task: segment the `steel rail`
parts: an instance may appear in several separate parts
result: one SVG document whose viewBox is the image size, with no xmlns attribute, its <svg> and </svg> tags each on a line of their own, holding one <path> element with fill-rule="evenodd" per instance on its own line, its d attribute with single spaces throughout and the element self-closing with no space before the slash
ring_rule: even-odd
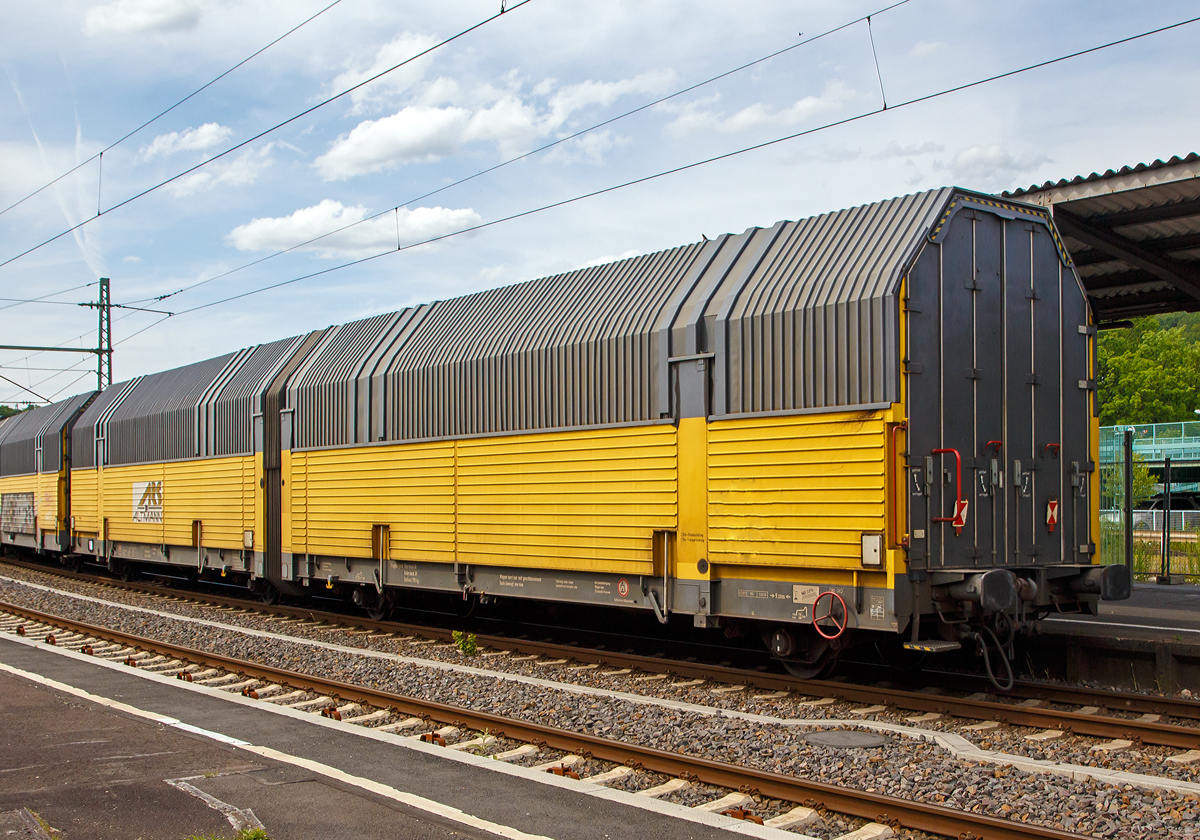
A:
<svg viewBox="0 0 1200 840">
<path fill-rule="evenodd" d="M 885 705 L 898 710 L 942 713 L 966 719 L 1001 721 L 1010 725 L 1053 730 L 1106 739 L 1121 739 L 1182 749 L 1200 749 L 1200 728 L 982 700 L 951 697 L 904 690 L 820 680 L 803 680 L 787 675 L 741 670 L 711 664 L 670 660 L 658 657 L 478 634 L 478 645 L 623 668 L 629 668 L 725 683 L 745 683 L 762 689 L 795 691 L 810 696 L 829 697 L 848 702 Z M 373 620 L 307 608 L 278 605 L 249 604 L 246 600 L 217 594 L 187 592 L 187 597 L 193 600 L 309 620 L 321 620 L 387 632 L 399 632 L 450 641 L 452 631 L 412 624 Z M 148 584 L 131 583 L 46 568 L 33 564 L 18 564 L 26 568 L 142 593 L 180 597 L 180 591 Z M 1146 698 L 1155 713 L 1185 712 L 1179 716 L 1200 718 L 1200 702 L 1174 698 Z M 1067 699 L 1071 690 L 1056 690 L 1055 701 L 1083 706 L 1088 703 Z M 1086 699 L 1100 699 L 1090 692 Z"/>
<path fill-rule="evenodd" d="M 814 802 L 816 807 L 875 821 L 949 837 L 962 837 L 968 832 L 978 840 L 1079 840 L 1081 834 L 848 788 L 799 777 L 782 775 L 690 755 L 673 753 L 479 711 L 350 684 L 145 638 L 0 601 L 0 610 L 77 633 L 203 665 L 374 706 L 396 708 L 400 713 L 471 729 L 491 731 L 503 737 L 602 760 L 696 782 L 799 803 Z"/>
</svg>

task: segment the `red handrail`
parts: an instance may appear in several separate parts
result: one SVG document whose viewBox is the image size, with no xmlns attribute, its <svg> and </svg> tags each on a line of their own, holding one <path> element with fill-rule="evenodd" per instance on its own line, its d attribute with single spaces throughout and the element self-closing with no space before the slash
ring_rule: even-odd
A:
<svg viewBox="0 0 1200 840">
<path fill-rule="evenodd" d="M 900 485 L 907 489 L 907 477 L 904 470 L 898 470 L 896 477 L 900 479 L 893 488 L 892 510 L 894 527 L 895 544 L 907 548 L 909 544 L 907 534 L 901 534 L 900 511 L 900 498 L 901 494 Z M 907 431 L 907 425 L 905 421 L 892 426 L 892 436 L 893 458 L 898 458 L 900 454 L 897 442 L 897 432 L 902 430 Z"/>
<path fill-rule="evenodd" d="M 932 449 L 932 455 L 951 453 L 956 457 L 956 494 L 955 515 L 951 517 L 931 517 L 932 522 L 954 522 L 955 532 L 960 535 L 965 524 L 965 518 L 967 503 L 962 495 L 961 472 L 961 455 L 957 449 L 951 448 Z"/>
</svg>

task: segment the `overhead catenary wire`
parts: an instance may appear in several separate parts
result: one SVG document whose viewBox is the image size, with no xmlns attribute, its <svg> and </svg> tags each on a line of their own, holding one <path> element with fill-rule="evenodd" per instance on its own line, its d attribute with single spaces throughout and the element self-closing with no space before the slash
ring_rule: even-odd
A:
<svg viewBox="0 0 1200 840">
<path fill-rule="evenodd" d="M 231 67 L 138 126 L 107 146 L 98 153 L 88 158 L 12 204 L 0 210 L 0 216 L 19 206 L 80 169 L 95 160 L 99 161 L 102 170 L 102 155 L 111 150 L 149 126 L 250 61 L 342 2 L 342 0 L 334 1 Z M 102 171 L 98 175 L 97 206 L 97 215 L 100 215 L 100 181 Z"/>
<path fill-rule="evenodd" d="M 795 50 L 879 15 L 909 3 L 912 0 L 899 0 L 867 15 L 858 17 L 805 39 L 633 108 L 474 173 L 409 199 L 395 206 L 331 230 L 324 233 L 171 292 L 154 297 L 140 299 L 133 302 L 160 301 L 197 288 L 313 244 L 327 238 L 392 213 L 396 215 L 397 249 L 401 245 L 398 211 L 402 208 L 459 186 L 513 164 L 529 158 L 666 102 Z"/>
<path fill-rule="evenodd" d="M 96 220 L 136 201 L 268 135 L 412 62 L 445 46 L 501 17 L 528 4 L 534 0 L 522 0 L 503 12 L 498 12 L 459 32 L 419 52 L 399 63 L 337 93 L 290 117 L 211 157 L 129 197 L 100 212 L 1 262 L 0 267 L 6 266 L 80 229 Z"/>
<path fill-rule="evenodd" d="M 60 369 L 46 369 L 23 367 L 18 367 L 12 362 L 0 366 L 0 369 L 13 369 L 44 372 L 53 371 L 51 375 L 32 383 L 32 387 L 38 387 L 54 379 L 61 374 L 75 372 L 81 365 L 88 364 L 93 360 L 85 358 L 67 367 Z M 170 316 L 165 314 L 164 317 L 156 320 L 145 327 L 114 343 L 114 348 L 136 336 Z M 85 370 L 80 375 L 50 396 L 51 400 L 64 390 L 71 387 L 82 378 L 96 374 L 94 370 Z M 114 321 L 118 323 L 128 317 L 135 314 L 135 311 L 128 311 Z M 93 333 L 88 332 L 76 338 L 83 338 Z M 39 353 L 34 353 L 22 358 L 30 358 Z M 140 311 L 153 312 L 153 310 L 135 310 Z"/>
<path fill-rule="evenodd" d="M 77 377 L 50 395 L 49 401 L 53 401 L 61 394 L 68 389 L 72 387 L 77 383 L 86 377 L 93 375 L 94 371 L 89 370 L 83 372 Z"/>
<path fill-rule="evenodd" d="M 866 20 L 871 47 L 880 88 L 883 110 L 887 109 L 887 103 L 878 56 L 874 40 L 871 22 L 871 15 L 867 15 Z"/>
<path fill-rule="evenodd" d="M 55 345 L 57 347 L 65 347 L 73 342 L 80 341 L 93 334 L 94 330 L 93 329 Z M 8 361 L 5 366 L 10 367 L 14 367 L 17 362 L 24 361 L 47 352 L 45 351 L 35 351 L 24 356 Z M 128 311 L 114 320 L 114 323 L 118 323 L 128 317 L 134 314 L 134 311 Z M 66 370 L 74 369 L 81 362 L 67 368 Z M 141 310 L 144 311 L 152 312 L 155 310 Z M 79 306 L 79 304 L 71 304 L 74 306 Z M 82 350 L 91 348 L 80 348 Z M 85 359 L 84 362 L 89 361 Z"/>
<path fill-rule="evenodd" d="M 12 301 L 4 306 L 0 306 L 0 310 L 12 308 L 17 306 L 35 303 L 39 303 L 45 301 L 49 298 L 88 288 L 96 284 L 96 282 L 91 282 L 55 292 L 49 293 L 33 298 L 24 299 L 12 298 L 4 298 L 0 300 Z M 71 302 L 61 302 L 69 304 Z"/>
<path fill-rule="evenodd" d="M 31 394 L 44 402 L 49 403 L 51 400 L 34 391 L 30 388 L 19 383 L 0 373 L 0 378 L 9 383 Z"/>
<path fill-rule="evenodd" d="M 1200 22 L 1200 16 L 1188 19 L 1094 46 L 912 98 L 885 108 L 880 107 L 797 132 L 689 163 L 523 211 L 372 255 L 233 295 L 176 312 L 177 316 L 203 310 L 372 261 L 382 257 L 474 232 L 654 180 L 701 167 L 789 141 L 898 110 L 1111 48 Z M 163 318 L 151 327 L 168 319 Z"/>
</svg>

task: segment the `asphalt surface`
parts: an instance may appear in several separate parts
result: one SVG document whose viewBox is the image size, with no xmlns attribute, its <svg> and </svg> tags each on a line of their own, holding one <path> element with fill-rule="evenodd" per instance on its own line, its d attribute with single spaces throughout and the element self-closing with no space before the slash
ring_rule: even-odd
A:
<svg viewBox="0 0 1200 840">
<path fill-rule="evenodd" d="M 1077 633 L 1091 636 L 1106 635 L 1121 638 L 1139 638 L 1177 641 L 1200 645 L 1200 585 L 1162 585 L 1154 583 L 1134 583 L 1130 599 L 1118 602 L 1100 601 L 1099 616 L 1073 615 L 1054 616 L 1043 622 L 1045 632 L 1070 634 Z"/>
<path fill-rule="evenodd" d="M 183 780 L 239 813 L 251 810 L 273 840 L 370 840 L 374 838 L 495 838 L 498 833 L 402 803 L 352 782 L 346 782 L 230 744 L 139 717 L 0 671 L 0 813 L 27 807 L 60 832 L 63 840 L 182 840 L 193 835 L 231 837 L 236 833 L 223 813 L 165 780 Z M 322 764 L 532 835 L 578 840 L 640 836 L 677 840 L 736 837 L 725 830 L 473 766 L 184 689 L 0 637 L 0 662 L 188 725 Z"/>
</svg>

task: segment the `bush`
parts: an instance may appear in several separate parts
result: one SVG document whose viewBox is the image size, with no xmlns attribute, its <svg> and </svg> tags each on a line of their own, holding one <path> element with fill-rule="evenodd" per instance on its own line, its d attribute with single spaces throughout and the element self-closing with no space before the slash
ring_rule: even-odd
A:
<svg viewBox="0 0 1200 840">
<path fill-rule="evenodd" d="M 477 638 L 475 634 L 470 634 L 457 631 L 452 631 L 452 637 L 453 641 L 462 654 L 469 656 L 473 656 L 478 653 Z"/>
</svg>

